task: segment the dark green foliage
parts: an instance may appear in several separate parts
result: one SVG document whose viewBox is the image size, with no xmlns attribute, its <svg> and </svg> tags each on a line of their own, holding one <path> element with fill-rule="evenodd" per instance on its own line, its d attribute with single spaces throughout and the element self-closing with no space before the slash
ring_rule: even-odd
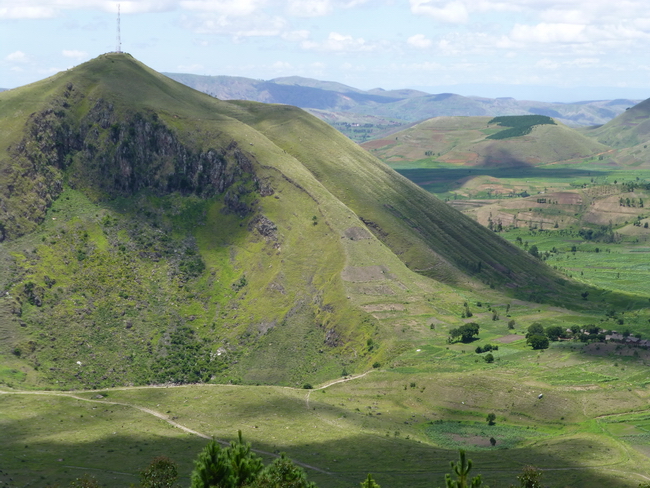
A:
<svg viewBox="0 0 650 488">
<path fill-rule="evenodd" d="M 238 441 L 234 441 L 226 448 L 221 448 L 214 439 L 203 449 L 195 463 L 191 478 L 191 488 L 235 488 L 251 484 L 257 477 L 263 467 L 261 458 L 252 452 L 250 444 L 243 442 L 241 431 L 238 432 Z"/>
<path fill-rule="evenodd" d="M 191 488 L 209 488 L 215 486 L 222 486 L 226 487 L 234 486 L 234 478 L 231 472 L 231 468 L 226 450 L 221 448 L 215 440 L 212 440 L 201 452 L 194 464 L 194 469 L 191 476 Z"/>
<path fill-rule="evenodd" d="M 170 334 L 168 343 L 163 345 L 160 353 L 151 367 L 152 375 L 151 381 L 155 383 L 164 383 L 168 382 L 180 384 L 206 382 L 210 380 L 211 376 L 220 372 L 226 367 L 220 356 L 213 355 L 210 341 L 199 338 L 194 330 L 187 326 L 180 326 Z"/>
<path fill-rule="evenodd" d="M 509 330 L 513 330 L 515 327 L 516 322 L 514 321 L 516 320 L 512 319 L 508 322 L 508 328 Z"/>
<path fill-rule="evenodd" d="M 494 361 L 494 357 L 492 353 L 489 353 L 485 355 L 484 360 L 488 363 L 493 363 Z"/>
<path fill-rule="evenodd" d="M 527 341 L 535 350 L 546 349 L 549 347 L 549 338 L 544 335 L 536 334 L 528 336 Z"/>
<path fill-rule="evenodd" d="M 376 483 L 371 474 L 368 474 L 368 475 L 365 481 L 361 483 L 361 488 L 380 488 L 380 485 Z"/>
<path fill-rule="evenodd" d="M 538 469 L 532 466 L 525 466 L 523 469 L 521 474 L 516 477 L 520 482 L 520 488 L 542 488 L 541 480 L 542 472 Z"/>
<path fill-rule="evenodd" d="M 488 136 L 487 139 L 492 139 L 497 140 L 521 136 L 529 134 L 534 126 L 539 125 L 556 125 L 552 118 L 541 115 L 524 115 L 522 116 L 501 116 L 491 119 L 488 124 L 497 124 L 504 127 L 511 127 L 509 128 Z"/>
<path fill-rule="evenodd" d="M 495 425 L 496 415 L 493 413 L 489 413 L 486 418 L 486 420 L 488 423 L 488 425 Z"/>
<path fill-rule="evenodd" d="M 489 441 L 490 441 L 491 446 L 495 446 L 497 442 L 495 438 L 494 437 L 490 437 Z"/>
<path fill-rule="evenodd" d="M 475 352 L 479 354 L 481 353 L 493 351 L 497 351 L 499 349 L 498 345 L 493 345 L 488 343 L 483 346 L 484 347 L 478 346 L 475 350 Z"/>
<path fill-rule="evenodd" d="M 260 472 L 255 481 L 250 484 L 250 488 L 317 488 L 313 482 L 309 482 L 305 473 L 301 467 L 297 466 L 283 453 L 280 458 L 278 458 Z"/>
<path fill-rule="evenodd" d="M 588 241 L 610 243 L 616 242 L 620 237 L 614 232 L 611 224 L 609 225 L 602 225 L 596 228 L 585 228 L 578 230 L 578 236 Z"/>
<path fill-rule="evenodd" d="M 187 256 L 182 259 L 179 264 L 179 271 L 188 278 L 192 278 L 200 276 L 202 274 L 206 267 L 200 255 L 194 255 L 192 256 Z"/>
<path fill-rule="evenodd" d="M 465 324 L 458 328 L 462 342 L 471 342 L 475 336 L 479 335 L 479 331 L 480 325 L 474 322 L 469 323 Z"/>
<path fill-rule="evenodd" d="M 176 463 L 164 455 L 154 458 L 148 467 L 140 471 L 140 488 L 170 488 L 174 486 L 178 476 L 178 469 Z"/>
<path fill-rule="evenodd" d="M 564 332 L 563 328 L 560 326 L 550 326 L 545 328 L 545 335 L 552 341 L 556 341 L 563 336 Z"/>
<path fill-rule="evenodd" d="M 313 389 L 313 387 L 310 383 L 306 383 L 303 385 L 303 389 Z"/>
<path fill-rule="evenodd" d="M 544 335 L 544 329 L 541 323 L 535 322 L 528 327 L 527 332 L 526 338 L 533 335 Z"/>
<path fill-rule="evenodd" d="M 479 488 L 482 484 L 482 480 L 480 474 L 470 480 L 469 476 L 472 466 L 472 461 L 467 459 L 465 451 L 461 449 L 459 452 L 459 461 L 457 462 L 451 461 L 450 464 L 453 472 L 456 476 L 456 480 L 452 480 L 452 475 L 446 474 L 445 478 L 446 484 L 446 488 Z"/>
<path fill-rule="evenodd" d="M 539 258 L 539 253 L 538 248 L 536 245 L 532 245 L 529 249 L 528 251 L 530 255 L 531 255 L 534 257 Z"/>
</svg>

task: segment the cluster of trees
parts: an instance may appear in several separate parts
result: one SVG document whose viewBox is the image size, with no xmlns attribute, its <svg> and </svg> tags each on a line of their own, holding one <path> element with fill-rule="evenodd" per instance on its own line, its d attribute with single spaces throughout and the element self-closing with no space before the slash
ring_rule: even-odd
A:
<svg viewBox="0 0 650 488">
<path fill-rule="evenodd" d="M 526 337 L 527 343 L 531 345 L 535 350 L 541 349 L 545 349 L 549 347 L 549 339 L 544 328 L 541 324 L 536 322 L 530 325 L 527 332 Z"/>
<path fill-rule="evenodd" d="M 480 325 L 474 322 L 471 322 L 454 329 L 450 330 L 449 334 L 450 336 L 448 340 L 449 343 L 455 342 L 459 340 L 464 343 L 471 342 L 479 333 Z"/>
<path fill-rule="evenodd" d="M 483 346 L 484 347 L 478 346 L 475 350 L 476 353 L 479 354 L 492 351 L 498 351 L 499 348 L 498 345 L 492 345 L 488 343 Z"/>
<path fill-rule="evenodd" d="M 524 115 L 522 116 L 501 116 L 495 117 L 487 124 L 497 124 L 504 127 L 509 127 L 509 128 L 488 136 L 486 139 L 503 139 L 513 137 L 522 136 L 530 133 L 535 125 L 544 125 L 548 124 L 555 125 L 553 119 L 547 116 L 539 115 Z"/>
<path fill-rule="evenodd" d="M 527 342 L 535 349 L 545 349 L 549 347 L 549 341 L 557 341 L 561 339 L 571 339 L 578 340 L 582 342 L 605 342 L 607 336 L 612 334 L 612 330 L 604 330 L 593 324 L 582 327 L 577 325 L 573 325 L 567 329 L 560 326 L 549 326 L 545 328 L 539 323 L 535 322 L 528 327 L 526 336 Z M 625 339 L 631 335 L 628 329 L 621 334 Z M 637 333 L 636 337 L 641 337 Z"/>
<path fill-rule="evenodd" d="M 638 201 L 634 198 L 630 199 L 629 197 L 625 198 L 625 200 L 623 197 L 619 198 L 619 206 L 630 207 L 635 207 L 642 208 L 644 207 L 644 203 L 642 198 L 639 198 Z"/>
</svg>

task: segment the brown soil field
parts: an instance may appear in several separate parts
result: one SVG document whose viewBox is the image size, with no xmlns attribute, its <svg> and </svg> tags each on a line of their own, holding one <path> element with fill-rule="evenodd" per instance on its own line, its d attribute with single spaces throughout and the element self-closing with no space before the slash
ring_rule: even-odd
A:
<svg viewBox="0 0 650 488">
<path fill-rule="evenodd" d="M 518 340 L 526 338 L 524 337 L 526 336 L 515 334 L 511 334 L 509 335 L 503 336 L 499 338 L 495 339 L 495 341 L 505 344 L 508 344 Z"/>
</svg>

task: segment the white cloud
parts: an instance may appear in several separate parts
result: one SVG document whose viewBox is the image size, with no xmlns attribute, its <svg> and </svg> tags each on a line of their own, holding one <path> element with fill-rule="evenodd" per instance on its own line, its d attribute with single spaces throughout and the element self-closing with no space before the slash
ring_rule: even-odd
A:
<svg viewBox="0 0 650 488">
<path fill-rule="evenodd" d="M 56 15 L 56 9 L 46 6 L 37 6 L 21 5 L 17 6 L 13 5 L 9 6 L 3 6 L 4 2 L 0 3 L 0 19 L 35 19 L 50 18 Z"/>
<path fill-rule="evenodd" d="M 310 41 L 305 41 L 301 43 L 302 49 L 311 50 L 333 52 L 366 52 L 376 50 L 376 45 L 367 42 L 362 38 L 355 38 L 349 35 L 345 35 L 335 32 L 331 32 L 326 40 L 322 42 Z"/>
<path fill-rule="evenodd" d="M 469 16 L 468 8 L 460 1 L 442 2 L 438 0 L 410 0 L 411 10 L 415 15 L 424 15 L 429 16 L 439 21 L 451 23 L 467 23 Z"/>
<path fill-rule="evenodd" d="M 270 68 L 275 71 L 283 72 L 287 72 L 293 70 L 293 66 L 290 63 L 282 61 L 277 61 L 271 65 Z"/>
<path fill-rule="evenodd" d="M 601 61 L 599 58 L 576 58 L 578 59 L 574 59 L 571 63 L 572 65 L 585 68 L 599 65 Z"/>
<path fill-rule="evenodd" d="M 330 0 L 290 0 L 287 6 L 287 10 L 290 15 L 301 17 L 318 17 L 327 15 L 331 13 L 333 9 L 333 6 Z"/>
<path fill-rule="evenodd" d="M 542 59 L 535 64 L 536 67 L 539 68 L 547 70 L 557 70 L 560 66 L 560 64 L 549 59 Z"/>
<path fill-rule="evenodd" d="M 297 42 L 307 40 L 310 34 L 308 30 L 299 30 L 293 31 L 285 32 L 281 34 L 282 39 L 293 42 Z"/>
<path fill-rule="evenodd" d="M 82 59 L 88 57 L 88 53 L 84 51 L 74 50 L 63 50 L 61 54 L 65 57 L 76 59 Z"/>
<path fill-rule="evenodd" d="M 412 36 L 407 39 L 407 43 L 411 46 L 420 49 L 424 49 L 429 48 L 433 44 L 432 40 L 427 38 L 421 34 L 417 34 Z"/>
<path fill-rule="evenodd" d="M 516 24 L 512 30 L 510 36 L 513 41 L 521 43 L 558 43 L 584 42 L 588 39 L 583 35 L 586 25 L 576 24 L 557 23 L 555 24 L 541 23 L 533 26 L 529 25 Z"/>
<path fill-rule="evenodd" d="M 52 1 L 44 0 L 19 0 L 20 5 L 16 5 L 17 1 L 0 0 L 0 19 L 28 19 L 51 18 L 58 16 L 64 10 L 97 10 L 105 12 L 117 12 L 118 4 L 120 5 L 120 11 L 125 14 L 134 13 L 161 12 L 173 10 L 179 7 L 182 1 L 178 0 L 56 0 Z"/>
<path fill-rule="evenodd" d="M 196 10 L 206 12 L 215 12 L 225 16 L 241 17 L 250 15 L 259 10 L 262 6 L 264 2 L 260 0 L 183 0 L 178 3 L 181 8 L 189 10 Z"/>
<path fill-rule="evenodd" d="M 238 39 L 249 37 L 275 37 L 280 36 L 287 32 L 287 22 L 283 18 L 276 16 L 269 16 L 262 13 L 240 18 L 237 17 L 233 18 L 226 15 L 220 15 L 209 13 L 203 13 L 188 17 L 183 19 L 181 23 L 184 27 L 189 29 L 198 34 L 207 34 L 226 35 Z"/>
<path fill-rule="evenodd" d="M 15 51 L 5 57 L 5 60 L 14 63 L 27 63 L 29 60 L 29 58 L 24 52 L 20 51 Z"/>
</svg>

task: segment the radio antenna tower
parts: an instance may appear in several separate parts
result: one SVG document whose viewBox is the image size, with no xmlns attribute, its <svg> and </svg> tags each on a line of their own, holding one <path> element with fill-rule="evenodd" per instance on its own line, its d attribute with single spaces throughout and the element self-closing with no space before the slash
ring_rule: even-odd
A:
<svg viewBox="0 0 650 488">
<path fill-rule="evenodd" d="M 118 4 L 117 26 L 117 47 L 116 51 L 117 53 L 121 53 L 121 44 L 120 23 L 120 4 Z"/>
</svg>

